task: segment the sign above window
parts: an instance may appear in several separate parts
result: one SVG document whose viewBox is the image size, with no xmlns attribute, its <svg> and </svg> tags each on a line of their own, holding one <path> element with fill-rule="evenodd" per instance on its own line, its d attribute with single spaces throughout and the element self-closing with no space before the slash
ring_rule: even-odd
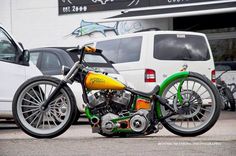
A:
<svg viewBox="0 0 236 156">
<path fill-rule="evenodd" d="M 138 8 L 155 6 L 168 5 L 181 4 L 192 3 L 201 2 L 220 1 L 218 0 L 58 0 L 59 14 L 59 15 L 68 14 L 78 13 L 93 12 L 99 11 L 118 10 L 123 9 Z"/>
</svg>

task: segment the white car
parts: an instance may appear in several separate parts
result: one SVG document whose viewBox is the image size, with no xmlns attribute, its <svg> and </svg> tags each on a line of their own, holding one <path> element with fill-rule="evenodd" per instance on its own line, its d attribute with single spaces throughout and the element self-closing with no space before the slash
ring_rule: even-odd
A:
<svg viewBox="0 0 236 156">
<path fill-rule="evenodd" d="M 128 82 L 132 82 L 136 90 L 140 90 L 146 92 L 150 91 L 158 84 L 160 84 L 169 76 L 184 69 L 202 74 L 214 81 L 215 75 L 215 68 L 212 53 L 207 39 L 205 35 L 201 33 L 174 31 L 148 31 L 144 32 L 141 32 L 112 37 L 98 40 L 86 45 L 95 46 L 99 49 L 103 49 L 103 54 L 112 62 L 114 66 L 124 78 Z"/>
<path fill-rule="evenodd" d="M 21 45 L 5 30 L 1 24 L 0 27 L 0 74 L 1 72 L 0 81 L 0 118 L 12 118 L 12 103 L 14 95 L 18 87 L 25 81 L 30 78 L 35 76 L 42 75 L 42 74 L 38 69 L 33 63 L 29 62 L 29 54 L 27 50 L 23 50 L 23 46 L 19 46 Z"/>
<path fill-rule="evenodd" d="M 80 54 L 80 53 L 77 48 L 67 47 L 58 47 L 56 48 L 43 48 L 31 49 L 30 52 L 30 59 L 40 70 L 44 75 L 48 75 L 59 78 L 60 79 L 63 77 L 61 73 L 62 66 L 72 67 L 74 64 L 74 62 L 78 61 Z M 96 54 L 85 54 L 84 62 L 83 62 L 85 66 L 92 68 L 97 71 L 102 72 L 108 73 L 108 75 L 113 77 L 124 83 L 125 83 L 124 79 L 119 74 L 115 68 L 112 65 L 103 55 L 99 53 L 94 53 Z M 78 109 L 75 119 L 77 121 L 80 115 L 81 114 L 85 112 L 85 105 L 82 98 L 82 88 L 80 84 L 81 83 L 74 82 L 73 84 L 69 86 L 73 92 L 76 100 L 76 104 Z"/>
</svg>

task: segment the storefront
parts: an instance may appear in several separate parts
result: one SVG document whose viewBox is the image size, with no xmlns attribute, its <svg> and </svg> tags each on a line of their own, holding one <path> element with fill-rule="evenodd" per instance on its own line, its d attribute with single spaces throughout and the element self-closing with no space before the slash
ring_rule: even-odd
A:
<svg viewBox="0 0 236 156">
<path fill-rule="evenodd" d="M 216 61 L 226 61 L 236 59 L 235 49 L 236 43 L 236 21 L 234 20 L 236 16 L 236 0 L 44 0 L 40 1 L 34 0 L 29 3 L 27 0 L 1 0 L 0 5 L 0 22 L 20 41 L 28 48 L 44 46 L 73 46 L 80 44 L 84 41 L 92 40 L 99 37 L 106 37 L 112 35 L 119 35 L 151 28 L 155 28 L 163 30 L 175 30 L 196 31 L 206 33 L 209 37 Z"/>
<path fill-rule="evenodd" d="M 236 18 L 236 13 L 222 13 L 224 14 L 208 15 L 200 16 L 188 17 L 184 17 L 174 18 L 173 21 L 173 28 L 176 30 L 184 30 L 201 32 L 207 34 L 213 53 L 215 61 L 222 65 L 226 65 L 230 66 L 232 70 L 236 70 L 236 63 L 232 63 L 236 60 L 236 21 L 232 19 Z"/>
<path fill-rule="evenodd" d="M 150 19 L 154 20 L 166 18 L 172 21 L 171 26 L 168 28 L 172 30 L 191 31 L 200 32 L 205 33 L 208 37 L 213 53 L 215 60 L 219 66 L 219 70 L 223 70 L 227 67 L 229 67 L 233 70 L 236 70 L 236 21 L 234 20 L 236 17 L 236 1 L 232 0 L 225 1 L 217 0 L 178 0 L 168 0 L 164 1 L 155 1 L 157 4 L 153 4 L 150 0 L 150 8 L 137 8 L 129 10 L 125 10 L 118 15 L 108 18 L 103 21 L 116 21 L 125 20 Z"/>
</svg>

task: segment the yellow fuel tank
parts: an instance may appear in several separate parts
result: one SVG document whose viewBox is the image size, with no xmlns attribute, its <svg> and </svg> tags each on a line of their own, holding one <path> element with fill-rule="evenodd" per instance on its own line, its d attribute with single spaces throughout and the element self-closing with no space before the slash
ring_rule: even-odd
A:
<svg viewBox="0 0 236 156">
<path fill-rule="evenodd" d="M 113 90 L 123 90 L 127 87 L 125 85 L 118 81 L 110 77 L 100 73 L 90 72 L 86 75 L 85 82 L 86 89 L 87 88 L 91 90 L 104 90 L 108 89 Z"/>
</svg>

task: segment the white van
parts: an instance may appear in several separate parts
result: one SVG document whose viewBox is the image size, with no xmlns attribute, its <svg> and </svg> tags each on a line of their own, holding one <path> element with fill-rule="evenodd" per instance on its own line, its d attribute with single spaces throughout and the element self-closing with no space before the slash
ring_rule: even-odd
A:
<svg viewBox="0 0 236 156">
<path fill-rule="evenodd" d="M 134 85 L 135 89 L 140 90 L 147 92 L 152 90 L 156 84 L 159 84 L 165 80 L 169 76 L 187 67 L 187 71 L 192 71 L 200 73 L 204 75 L 213 80 L 215 77 L 215 69 L 214 62 L 210 46 L 207 39 L 205 35 L 201 33 L 188 32 L 172 31 L 149 31 L 145 32 L 141 32 L 130 34 L 118 36 L 97 40 L 89 44 L 103 50 L 103 54 L 112 62 L 114 66 L 120 73 L 124 77 L 126 81 L 130 82 Z"/>
<path fill-rule="evenodd" d="M 42 75 L 42 74 L 35 65 L 30 62 L 29 61 L 29 54 L 27 50 L 23 50 L 23 46 L 22 48 L 17 41 L 4 29 L 2 25 L 0 25 L 0 74 L 1 72 L 0 81 L 0 118 L 8 118 L 8 117 L 12 118 L 12 103 L 13 97 L 18 87 L 25 81 L 29 78 L 30 78 L 37 75 Z"/>
</svg>

